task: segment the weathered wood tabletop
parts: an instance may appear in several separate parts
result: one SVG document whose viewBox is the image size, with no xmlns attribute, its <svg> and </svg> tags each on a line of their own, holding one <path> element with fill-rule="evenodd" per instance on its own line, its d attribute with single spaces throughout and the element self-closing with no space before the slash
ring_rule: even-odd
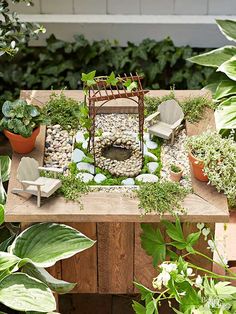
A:
<svg viewBox="0 0 236 314">
<path fill-rule="evenodd" d="M 5 217 L 6 221 L 17 222 L 33 222 L 50 221 L 61 222 L 65 221 L 70 222 L 128 222 L 156 222 L 160 221 L 160 216 L 156 214 L 150 214 L 141 216 L 141 212 L 138 206 L 138 200 L 126 196 L 122 193 L 116 192 L 109 193 L 105 192 L 92 192 L 82 196 L 82 200 L 84 207 L 83 211 L 76 202 L 67 201 L 61 197 L 52 197 L 48 199 L 43 199 L 41 208 L 37 208 L 35 198 L 28 195 L 17 196 L 11 193 L 12 189 L 19 186 L 16 176 L 17 168 L 22 155 L 14 153 L 12 160 L 11 178 L 9 184 L 8 194 Z M 182 221 L 199 222 L 224 222 L 228 221 L 228 211 L 226 197 L 222 194 L 220 194 L 211 186 L 192 178 L 193 189 L 194 193 L 187 196 L 182 204 L 187 211 L 181 218 Z M 209 126 L 214 128 L 214 119 L 212 111 L 207 110 L 204 119 L 196 125 L 187 123 L 187 135 L 199 134 Z M 51 91 L 22 91 L 21 97 L 31 99 L 32 103 L 41 105 L 46 102 L 49 98 Z M 135 112 L 136 108 L 131 101 L 124 103 L 122 99 L 123 105 L 118 101 L 110 101 L 107 106 L 102 108 L 104 112 L 121 112 L 122 109 L 126 112 Z M 35 150 L 28 155 L 33 157 L 39 161 L 40 165 L 43 163 L 45 136 L 45 127 L 43 126 L 37 140 Z M 205 92 L 199 91 L 175 91 L 177 98 L 181 98 L 193 95 L 203 94 Z M 82 99 L 83 95 L 81 91 L 65 91 L 65 94 L 76 99 Z M 148 94 L 159 96 L 169 92 L 168 91 L 152 91 Z M 164 218 L 173 219 L 171 215 L 166 214 Z"/>
</svg>

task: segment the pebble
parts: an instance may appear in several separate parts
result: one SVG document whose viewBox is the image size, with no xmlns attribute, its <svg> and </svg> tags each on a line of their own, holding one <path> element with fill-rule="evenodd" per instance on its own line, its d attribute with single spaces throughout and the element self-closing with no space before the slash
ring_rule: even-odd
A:
<svg viewBox="0 0 236 314">
<path fill-rule="evenodd" d="M 95 167 L 92 165 L 88 163 L 84 162 L 79 162 L 77 165 L 77 169 L 79 170 L 86 171 L 92 174 L 94 174 L 95 170 Z"/>
<path fill-rule="evenodd" d="M 137 176 L 136 179 L 137 181 L 142 182 L 153 182 L 153 183 L 158 181 L 159 179 L 156 175 L 152 174 L 141 174 Z"/>
<path fill-rule="evenodd" d="M 93 180 L 94 178 L 94 176 L 92 174 L 88 173 L 78 173 L 76 177 L 82 181 L 82 182 L 87 183 Z"/>
<path fill-rule="evenodd" d="M 78 163 L 76 162 L 80 162 L 85 156 L 84 152 L 81 150 L 76 148 L 73 152 L 72 155 L 72 161 Z"/>
<path fill-rule="evenodd" d="M 156 162 L 149 162 L 147 165 L 150 173 L 154 173 L 158 167 L 160 165 Z"/>
<path fill-rule="evenodd" d="M 122 179 L 122 184 L 125 185 L 135 185 L 135 182 L 133 178 L 128 178 L 123 180 Z"/>
<path fill-rule="evenodd" d="M 96 174 L 94 178 L 94 180 L 96 183 L 100 183 L 104 181 L 104 179 L 105 181 L 107 177 L 105 175 L 98 173 L 100 174 Z"/>
</svg>

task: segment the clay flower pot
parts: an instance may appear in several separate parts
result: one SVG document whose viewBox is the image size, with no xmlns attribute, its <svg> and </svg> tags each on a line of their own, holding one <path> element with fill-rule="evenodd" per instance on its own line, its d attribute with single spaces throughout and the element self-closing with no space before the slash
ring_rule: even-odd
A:
<svg viewBox="0 0 236 314">
<path fill-rule="evenodd" d="M 204 174 L 204 162 L 203 164 L 202 160 L 197 159 L 190 151 L 188 156 L 190 163 L 192 167 L 192 172 L 193 170 L 194 177 L 200 181 L 207 182 L 208 180 L 208 176 Z"/>
<path fill-rule="evenodd" d="M 179 172 L 172 171 L 170 168 L 170 177 L 171 181 L 179 182 L 182 176 L 183 172 L 183 168 L 181 166 L 177 165 L 175 166 L 179 168 Z"/>
<path fill-rule="evenodd" d="M 25 154 L 29 153 L 34 149 L 35 145 L 36 138 L 38 135 L 40 131 L 40 127 L 38 127 L 33 131 L 31 136 L 27 138 L 20 136 L 22 135 L 15 134 L 5 129 L 3 131 L 5 135 L 9 140 L 13 151 L 21 154 Z"/>
</svg>

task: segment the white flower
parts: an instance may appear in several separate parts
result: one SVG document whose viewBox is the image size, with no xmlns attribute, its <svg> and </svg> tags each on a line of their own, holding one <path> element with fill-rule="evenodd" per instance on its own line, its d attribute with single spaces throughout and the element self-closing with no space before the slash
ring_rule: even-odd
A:
<svg viewBox="0 0 236 314">
<path fill-rule="evenodd" d="M 170 279 L 171 278 L 169 273 L 165 271 L 162 271 L 157 277 L 153 279 L 153 287 L 160 290 L 162 287 L 162 285 L 167 286 L 168 283 Z"/>
<path fill-rule="evenodd" d="M 162 263 L 160 266 L 161 269 L 169 273 L 173 271 L 176 271 L 177 269 L 177 265 L 173 263 Z"/>
<path fill-rule="evenodd" d="M 208 240 L 208 242 L 207 242 L 209 247 L 208 247 L 213 253 L 215 249 L 215 245 L 213 241 L 212 240 Z"/>
<path fill-rule="evenodd" d="M 198 229 L 201 230 L 204 228 L 205 224 L 203 223 L 198 223 L 197 226 Z"/>
<path fill-rule="evenodd" d="M 198 275 L 195 281 L 195 285 L 198 287 L 201 287 L 202 285 L 203 280 L 201 276 L 199 275 Z"/>
<path fill-rule="evenodd" d="M 191 268 L 187 268 L 187 276 L 192 276 L 193 274 L 193 269 Z"/>
<path fill-rule="evenodd" d="M 204 235 L 205 240 L 207 240 L 207 236 L 208 236 L 210 232 L 210 228 L 203 228 L 202 231 L 203 237 Z"/>
</svg>

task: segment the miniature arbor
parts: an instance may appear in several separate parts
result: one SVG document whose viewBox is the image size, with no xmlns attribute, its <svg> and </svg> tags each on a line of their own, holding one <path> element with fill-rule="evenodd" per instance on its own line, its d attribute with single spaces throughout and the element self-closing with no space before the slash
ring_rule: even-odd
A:
<svg viewBox="0 0 236 314">
<path fill-rule="evenodd" d="M 96 167 L 95 135 L 96 133 L 96 124 L 95 122 L 96 116 L 99 111 L 99 109 L 111 100 L 122 98 L 128 99 L 136 103 L 138 107 L 138 115 L 139 127 L 138 131 L 139 139 L 139 148 L 143 160 L 143 139 L 144 117 L 144 95 L 149 91 L 143 90 L 141 82 L 141 77 L 137 74 L 128 76 L 125 73 L 123 77 L 118 76 L 118 77 L 114 79 L 113 83 L 108 83 L 108 76 L 100 76 L 94 78 L 95 84 L 89 87 L 88 101 L 89 109 L 89 114 L 91 121 L 91 127 L 89 131 L 89 137 L 91 144 L 89 148 L 93 154 L 94 158 L 94 164 Z"/>
</svg>

